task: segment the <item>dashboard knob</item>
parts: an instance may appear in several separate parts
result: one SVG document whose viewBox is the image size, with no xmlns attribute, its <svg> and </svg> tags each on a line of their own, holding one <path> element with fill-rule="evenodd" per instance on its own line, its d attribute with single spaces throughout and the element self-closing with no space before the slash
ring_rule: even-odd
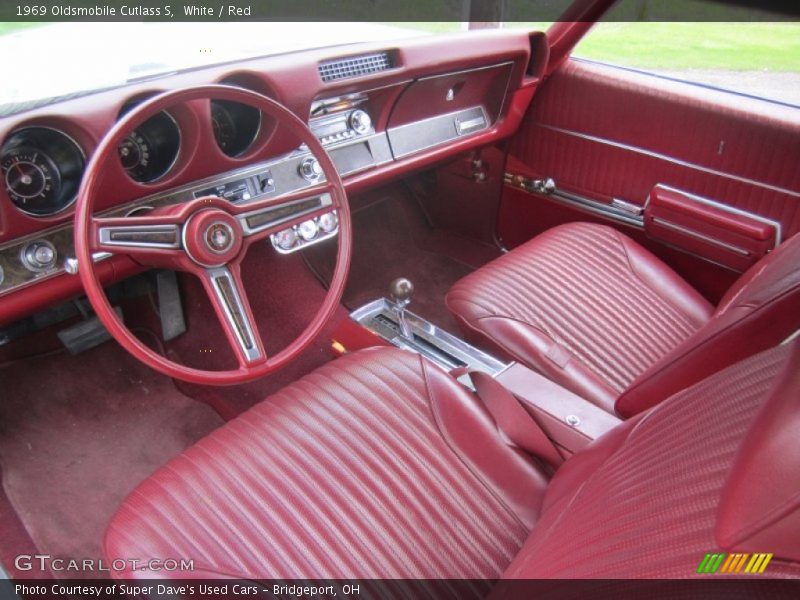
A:
<svg viewBox="0 0 800 600">
<path fill-rule="evenodd" d="M 55 247 L 49 241 L 39 240 L 28 244 L 23 250 L 21 257 L 24 264 L 29 270 L 36 271 L 45 271 L 55 266 L 57 259 L 57 253 Z"/>
<path fill-rule="evenodd" d="M 319 229 L 315 221 L 313 220 L 308 220 L 301 223 L 297 226 L 297 232 L 301 238 L 307 242 L 312 240 L 318 235 Z"/>
<path fill-rule="evenodd" d="M 312 157 L 307 157 L 302 160 L 298 168 L 300 175 L 309 182 L 315 182 L 319 180 L 322 175 L 322 169 L 316 158 Z"/>
<path fill-rule="evenodd" d="M 365 134 L 369 132 L 371 125 L 371 119 L 367 112 L 359 109 L 352 112 L 349 119 L 350 127 L 359 134 Z"/>
<path fill-rule="evenodd" d="M 289 251 L 297 242 L 298 237 L 296 231 L 291 227 L 273 235 L 274 242 L 283 250 Z"/>
<path fill-rule="evenodd" d="M 320 229 L 325 233 L 329 233 L 333 231 L 337 228 L 338 224 L 338 219 L 335 211 L 321 215 L 317 220 Z"/>
</svg>

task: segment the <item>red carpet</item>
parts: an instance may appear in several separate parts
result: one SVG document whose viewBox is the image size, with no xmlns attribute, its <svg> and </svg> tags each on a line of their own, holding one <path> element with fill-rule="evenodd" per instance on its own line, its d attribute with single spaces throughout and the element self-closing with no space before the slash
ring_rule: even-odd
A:
<svg viewBox="0 0 800 600">
<path fill-rule="evenodd" d="M 3 386 L 0 404 L 0 458 L 4 488 L 11 504 L 40 552 L 63 558 L 99 558 L 102 538 L 107 523 L 121 501 L 138 483 L 171 458 L 222 423 L 221 419 L 209 408 L 180 394 L 170 379 L 160 376 L 131 357 L 114 342 L 108 342 L 90 351 L 74 357 L 64 353 L 12 363 L 0 369 Z M 13 554 L 30 552 L 30 547 L 9 548 L 10 543 L 25 544 L 25 538 L 18 536 L 14 539 L 3 539 L 4 552 Z"/>
<path fill-rule="evenodd" d="M 275 354 L 296 338 L 308 324 L 323 302 L 326 290 L 304 263 L 300 254 L 280 255 L 266 242 L 251 248 L 243 264 L 242 273 L 246 290 L 268 353 Z M 214 406 L 225 418 L 231 418 L 331 359 L 331 335 L 337 318 L 347 318 L 347 312 L 342 308 L 313 344 L 302 354 L 282 369 L 249 384 L 226 387 L 203 387 L 190 384 L 178 384 L 185 394 Z M 188 329 L 187 333 L 166 345 L 171 359 L 199 368 L 217 370 L 235 367 L 235 361 L 214 312 L 199 282 L 192 275 L 181 278 Z"/>
<path fill-rule="evenodd" d="M 363 208 L 354 212 L 354 254 L 343 302 L 351 310 L 385 295 L 392 279 L 407 276 L 415 285 L 416 291 L 410 310 L 455 334 L 459 333 L 457 324 L 444 305 L 445 294 L 454 282 L 501 254 L 497 248 L 431 226 L 416 201 L 401 183 L 368 193 L 358 199 Z M 304 251 L 306 259 L 323 280 L 329 281 L 332 273 L 335 249 L 332 244 L 323 243 Z"/>
</svg>

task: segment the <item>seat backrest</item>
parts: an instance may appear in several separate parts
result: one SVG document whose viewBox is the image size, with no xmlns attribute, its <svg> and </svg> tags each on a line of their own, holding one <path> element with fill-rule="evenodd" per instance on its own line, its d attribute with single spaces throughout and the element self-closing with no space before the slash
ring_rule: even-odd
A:
<svg viewBox="0 0 800 600">
<path fill-rule="evenodd" d="M 800 328 L 800 233 L 782 244 L 774 251 L 743 274 L 725 296 L 708 322 L 692 335 L 642 373 L 616 401 L 615 409 L 621 416 L 630 417 L 658 403 L 664 399 L 715 372 L 742 359 L 780 343 Z"/>
<path fill-rule="evenodd" d="M 628 421 L 567 461 L 554 477 L 546 493 L 541 518 L 503 577 L 513 578 L 688 578 L 698 576 L 698 569 L 707 553 L 774 553 L 764 572 L 765 576 L 800 576 L 800 452 L 796 441 L 800 438 L 800 340 L 752 356 L 678 393 L 655 408 Z"/>
</svg>

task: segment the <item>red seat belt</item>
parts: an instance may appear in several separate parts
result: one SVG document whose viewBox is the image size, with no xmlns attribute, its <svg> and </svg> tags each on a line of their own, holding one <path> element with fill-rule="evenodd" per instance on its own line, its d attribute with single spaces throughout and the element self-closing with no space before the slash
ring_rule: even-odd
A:
<svg viewBox="0 0 800 600">
<path fill-rule="evenodd" d="M 545 460 L 553 467 L 557 467 L 565 461 L 563 457 L 541 427 L 515 396 L 488 374 L 470 370 L 469 374 L 478 395 L 494 419 L 498 427 L 515 445 L 529 453 Z"/>
</svg>

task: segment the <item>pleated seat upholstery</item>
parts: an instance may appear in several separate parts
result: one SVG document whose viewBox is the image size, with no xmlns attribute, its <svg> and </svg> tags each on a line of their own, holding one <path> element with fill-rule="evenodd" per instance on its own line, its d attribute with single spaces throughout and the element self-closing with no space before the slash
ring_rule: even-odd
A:
<svg viewBox="0 0 800 600">
<path fill-rule="evenodd" d="M 345 356 L 303 378 L 231 422 L 181 455 L 144 482 L 125 502 L 106 533 L 107 557 L 193 557 L 195 571 L 215 576 L 253 578 L 400 577 L 492 580 L 498 577 L 519 550 L 535 520 L 547 481 L 533 463 L 501 440 L 488 414 L 462 386 L 416 355 L 393 349 L 378 349 Z M 150 576 L 135 571 L 127 576 Z"/>
<path fill-rule="evenodd" d="M 287 578 L 426 579 L 408 583 L 379 584 L 371 598 L 454 598 L 507 597 L 496 578 L 691 578 L 706 553 L 772 554 L 763 578 L 800 576 L 800 497 L 800 472 L 796 441 L 800 425 L 800 343 L 799 339 L 737 363 L 674 395 L 654 408 L 624 422 L 567 460 L 547 485 L 535 465 L 504 440 L 473 396 L 443 372 L 416 356 L 394 349 L 363 351 L 339 359 L 295 383 L 219 429 L 154 474 L 125 500 L 106 532 L 105 559 L 193 559 L 194 571 L 156 576 L 258 579 Z M 150 578 L 151 571 L 133 570 L 111 573 L 116 578 Z"/>
<path fill-rule="evenodd" d="M 572 223 L 553 228 L 455 283 L 447 295 L 447 304 L 469 338 L 528 366 L 610 412 L 629 418 L 719 370 L 782 342 L 800 327 L 800 233 L 789 239 L 742 274 L 716 308 L 659 259 L 625 235 L 607 226 L 586 223 Z"/>
<path fill-rule="evenodd" d="M 713 307 L 667 266 L 630 239 L 609 227 L 585 223 L 578 223 L 553 228 L 457 282 L 447 295 L 447 305 L 471 337 L 487 343 L 511 358 L 518 360 L 612 412 L 615 401 L 640 374 L 700 328 L 710 318 Z"/>
</svg>

